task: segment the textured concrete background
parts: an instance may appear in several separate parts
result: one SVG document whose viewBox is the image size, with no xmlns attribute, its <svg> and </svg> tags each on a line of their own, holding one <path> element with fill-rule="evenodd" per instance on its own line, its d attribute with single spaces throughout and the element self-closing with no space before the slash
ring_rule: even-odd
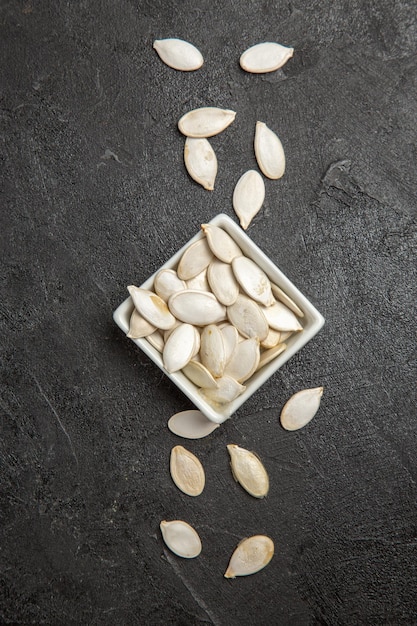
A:
<svg viewBox="0 0 417 626">
<path fill-rule="evenodd" d="M 1 122 L 3 168 L 1 301 L 0 572 L 0 621 L 5 624 L 284 625 L 417 624 L 417 581 L 416 262 L 417 13 L 415 0 L 245 2 L 148 0 L 2 1 L 0 22 L 3 47 Z M 248 233 L 326 317 L 326 327 L 227 422 L 207 439 L 186 443 L 206 467 L 207 488 L 194 500 L 176 490 L 168 474 L 169 449 L 180 441 L 165 428 L 169 416 L 192 405 L 114 325 L 111 312 L 127 297 L 126 285 L 143 281 L 217 213 L 233 214 L 230 197 L 240 173 L 256 165 L 252 148 L 254 124 L 260 118 L 280 135 L 287 155 L 287 171 L 282 181 L 266 181 L 266 201 Z M 215 190 L 207 193 L 189 178 L 183 166 L 183 139 L 175 126 L 180 116 L 191 108 L 211 105 L 237 110 L 236 122 L 212 141 L 220 165 Z M 258 452 L 269 471 L 272 491 L 265 501 L 255 501 L 231 480 L 226 444 L 234 442 Z M 275 540 L 276 553 L 270 566 L 255 576 L 229 581 L 222 578 L 230 555 L 239 539 L 262 531 Z M 311 425 L 296 433 L 285 433 L 277 422 L 282 405 L 294 391 L 317 384 L 326 387 L 321 408 Z M 260 77 L 243 73 L 237 63 L 243 49 L 266 39 L 295 47 L 295 55 L 281 71 Z M 154 39 L 174 36 L 185 38 L 201 48 L 206 63 L 200 71 L 186 75 L 166 67 L 151 48 Z M 185 518 L 199 530 L 204 546 L 200 559 L 183 561 L 166 550 L 159 533 L 160 519 Z"/>
</svg>

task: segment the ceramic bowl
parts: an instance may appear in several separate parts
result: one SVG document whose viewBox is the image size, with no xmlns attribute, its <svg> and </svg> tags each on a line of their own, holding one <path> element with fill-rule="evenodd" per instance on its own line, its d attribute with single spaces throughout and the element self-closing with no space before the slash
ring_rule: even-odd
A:
<svg viewBox="0 0 417 626">
<path fill-rule="evenodd" d="M 236 242 L 244 254 L 258 264 L 268 276 L 272 282 L 279 286 L 299 307 L 304 313 L 304 317 L 300 320 L 304 331 L 292 335 L 286 342 L 288 348 L 268 364 L 254 374 L 250 379 L 245 382 L 246 390 L 233 401 L 227 404 L 215 407 L 208 403 L 200 393 L 198 387 L 193 383 L 181 372 L 170 374 L 164 368 L 161 354 L 144 338 L 132 340 L 165 374 L 193 403 L 207 418 L 217 423 L 224 422 L 278 370 L 285 363 L 307 343 L 314 337 L 324 324 L 324 318 L 311 303 L 260 249 L 236 223 L 226 215 L 220 214 L 211 220 L 210 224 L 223 228 Z M 124 333 L 128 334 L 130 316 L 133 310 L 133 303 L 130 296 L 114 311 L 113 316 L 114 320 Z M 204 236 L 201 230 L 163 265 L 158 269 L 176 269 L 182 254 L 188 246 Z M 155 273 L 140 286 L 146 289 L 152 290 Z"/>
</svg>

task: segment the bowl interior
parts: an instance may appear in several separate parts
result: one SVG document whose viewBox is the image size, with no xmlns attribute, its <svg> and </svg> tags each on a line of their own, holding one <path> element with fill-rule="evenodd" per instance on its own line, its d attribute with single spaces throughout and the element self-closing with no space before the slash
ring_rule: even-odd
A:
<svg viewBox="0 0 417 626">
<path fill-rule="evenodd" d="M 303 331 L 292 335 L 286 343 L 288 348 L 280 355 L 253 375 L 249 380 L 245 382 L 246 390 L 233 401 L 225 405 L 215 407 L 208 403 L 199 392 L 198 387 L 193 383 L 180 371 L 170 375 L 164 368 L 161 354 L 144 338 L 133 340 L 160 368 L 210 420 L 220 423 L 226 420 L 286 362 L 308 342 L 320 329 L 324 323 L 324 318 L 311 303 L 271 261 L 233 220 L 226 215 L 220 214 L 211 220 L 210 224 L 223 228 L 237 243 L 245 255 L 257 263 L 269 277 L 271 281 L 280 287 L 300 308 L 305 313 L 302 321 Z M 152 289 L 154 278 L 157 272 L 164 268 L 175 269 L 183 253 L 187 247 L 205 235 L 200 231 L 174 255 L 140 286 L 146 289 Z M 129 320 L 134 307 L 130 296 L 114 311 L 113 319 L 126 335 L 129 330 Z"/>
</svg>

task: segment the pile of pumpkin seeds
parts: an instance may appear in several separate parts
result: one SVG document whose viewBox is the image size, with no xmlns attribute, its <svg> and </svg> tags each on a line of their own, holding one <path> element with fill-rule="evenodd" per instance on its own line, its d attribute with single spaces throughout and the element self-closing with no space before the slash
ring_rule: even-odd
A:
<svg viewBox="0 0 417 626">
<path fill-rule="evenodd" d="M 128 337 L 135 339 L 145 337 L 154 348 L 161 352 L 165 369 L 170 373 L 181 370 L 198 387 L 205 398 L 215 406 L 230 402 L 245 390 L 244 384 L 256 371 L 287 348 L 284 342 L 292 333 L 302 331 L 301 319 L 304 313 L 252 260 L 244 255 L 230 235 L 218 227 L 204 223 L 202 227 L 205 236 L 187 248 L 176 269 L 162 270 L 156 275 L 152 292 L 132 285 L 128 288 L 135 307 L 131 316 Z M 187 112 L 178 122 L 178 128 L 185 137 L 184 163 L 191 178 L 208 190 L 213 190 L 218 167 L 216 155 L 208 139 L 226 129 L 235 120 L 236 112 L 215 107 L 204 107 Z M 224 576 L 230 578 L 252 574 L 264 568 L 274 555 L 274 542 L 266 535 L 255 535 L 241 541 L 233 552 Z M 257 455 L 235 444 L 226 446 L 230 455 L 232 473 L 236 481 L 254 498 L 265 498 L 269 489 L 269 475 Z M 263 205 L 265 194 L 264 178 L 255 170 L 248 170 L 239 179 L 233 192 L 233 207 L 242 227 L 246 230 Z M 199 458 L 179 444 L 171 450 L 170 473 L 175 485 L 185 494 L 196 498 L 204 491 L 205 473 Z M 258 121 L 255 128 L 254 149 L 258 167 L 266 178 L 277 180 L 285 173 L 285 155 L 280 139 L 264 122 Z M 245 72 L 262 73 L 276 71 L 292 57 L 293 49 L 271 42 L 264 42 L 251 47 L 240 56 L 240 66 Z M 281 425 L 287 430 L 296 430 L 306 425 L 315 415 L 319 407 L 323 387 L 300 390 L 288 400 L 281 412 Z M 179 39 L 155 40 L 153 46 L 162 61 L 172 68 L 182 71 L 196 71 L 205 63 L 201 53 L 194 45 Z M 201 553 L 202 543 L 196 530 L 184 520 L 164 521 L 159 524 L 163 539 L 172 552 L 184 558 L 195 558 Z M 189 439 L 196 439 L 207 436 L 220 425 L 209 421 L 198 409 L 174 414 L 168 422 L 169 429 L 176 435 Z"/>
</svg>

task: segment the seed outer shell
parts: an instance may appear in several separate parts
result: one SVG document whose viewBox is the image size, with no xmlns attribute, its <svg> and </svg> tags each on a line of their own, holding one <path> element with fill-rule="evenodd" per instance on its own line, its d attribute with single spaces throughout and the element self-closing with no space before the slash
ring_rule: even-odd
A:
<svg viewBox="0 0 417 626">
<path fill-rule="evenodd" d="M 275 180 L 279 179 L 284 175 L 286 162 L 284 150 L 281 142 L 278 136 L 263 122 L 257 121 L 256 125 L 254 145 L 255 154 L 258 165 L 263 174 L 268 178 Z"/>
<path fill-rule="evenodd" d="M 262 498 L 266 496 L 269 490 L 269 478 L 266 469 L 256 454 L 235 444 L 228 444 L 227 449 L 230 455 L 232 472 L 235 479 L 251 496 L 258 498 Z"/>
<path fill-rule="evenodd" d="M 201 411 L 195 409 L 179 412 L 171 416 L 167 424 L 170 431 L 177 436 L 189 439 L 200 439 L 207 436 L 220 426 L 204 416 Z"/>
<path fill-rule="evenodd" d="M 184 151 L 184 161 L 187 170 L 192 179 L 201 185 L 204 189 L 213 191 L 218 168 L 217 158 L 211 145 L 207 139 L 203 138 L 199 138 L 187 137 L 185 142 Z"/>
<path fill-rule="evenodd" d="M 292 395 L 284 406 L 281 412 L 280 419 L 282 427 L 287 430 L 292 431 L 298 430 L 306 425 L 313 419 L 319 408 L 324 387 L 316 387 L 302 390 Z"/>
<path fill-rule="evenodd" d="M 178 123 L 178 127 L 181 133 L 188 137 L 203 138 L 207 138 L 218 134 L 227 128 L 234 120 L 236 115 L 235 111 L 213 107 L 204 107 L 187 112 L 181 117 Z"/>
<path fill-rule="evenodd" d="M 227 569 L 224 575 L 225 578 L 234 578 L 238 576 L 244 576 L 253 574 L 258 572 L 268 565 L 274 554 L 274 544 L 271 538 L 264 535 L 255 535 L 245 539 L 240 542 L 234 551 L 231 558 Z"/>
<path fill-rule="evenodd" d="M 180 490 L 187 495 L 195 497 L 201 494 L 204 489 L 205 483 L 205 473 L 202 465 L 198 458 L 184 447 L 178 445 L 171 449 L 170 464 L 170 470 L 173 481 Z"/>
<path fill-rule="evenodd" d="M 193 44 L 178 38 L 165 38 L 167 39 L 155 40 L 153 43 L 153 47 L 156 51 L 158 55 L 165 64 L 174 69 L 181 71 L 194 71 L 198 69 L 203 65 L 204 61 L 202 54 Z"/>
<path fill-rule="evenodd" d="M 243 70 L 252 73 L 266 73 L 275 71 L 282 67 L 293 55 L 294 48 L 284 46 L 275 42 L 261 42 L 249 48 L 243 52 L 240 58 L 240 65 Z"/>
<path fill-rule="evenodd" d="M 183 558 L 195 558 L 201 553 L 202 547 L 200 538 L 196 530 L 189 524 L 181 520 L 174 520 L 170 521 L 164 520 L 160 524 L 160 529 L 165 543 L 170 550 L 175 554 Z"/>
<path fill-rule="evenodd" d="M 248 228 L 253 218 L 257 215 L 263 204 L 265 197 L 265 185 L 262 176 L 255 170 L 247 170 L 240 178 L 236 184 L 233 195 L 232 203 L 234 210 L 240 221 L 241 227 L 245 230 Z"/>
</svg>

